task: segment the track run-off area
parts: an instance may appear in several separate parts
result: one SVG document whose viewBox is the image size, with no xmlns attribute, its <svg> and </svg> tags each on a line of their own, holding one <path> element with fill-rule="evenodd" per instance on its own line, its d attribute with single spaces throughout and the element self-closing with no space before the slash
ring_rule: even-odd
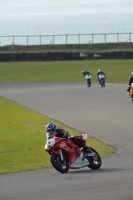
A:
<svg viewBox="0 0 133 200">
<path fill-rule="evenodd" d="M 97 84 L 92 84 L 92 88 L 88 88 L 84 83 L 0 83 L 0 97 L 4 97 L 18 103 L 35 111 L 50 117 L 81 131 L 96 138 L 106 142 L 118 148 L 118 152 L 106 157 L 102 158 L 103 164 L 99 170 L 91 170 L 87 167 L 76 170 L 71 170 L 65 174 L 58 173 L 54 168 L 40 170 L 0 175 L 0 200 L 63 200 L 78 200 L 82 199 L 105 200 L 133 200 L 133 103 L 126 92 L 127 86 L 126 84 L 106 84 L 106 88 L 102 88 Z"/>
</svg>

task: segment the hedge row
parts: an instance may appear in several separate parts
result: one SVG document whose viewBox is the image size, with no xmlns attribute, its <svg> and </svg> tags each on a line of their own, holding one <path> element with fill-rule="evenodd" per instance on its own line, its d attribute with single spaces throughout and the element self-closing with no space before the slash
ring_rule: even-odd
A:
<svg viewBox="0 0 133 200">
<path fill-rule="evenodd" d="M 40 52 L 41 53 L 28 53 L 25 52 L 21 53 L 0 53 L 0 61 L 44 61 L 61 60 L 79 60 L 80 58 L 80 53 L 68 52 L 48 52 L 44 53 Z"/>
<path fill-rule="evenodd" d="M 43 53 L 45 52 L 31 53 L 25 53 L 27 52 L 19 53 L 0 53 L 0 61 L 45 61 L 62 60 L 71 60 L 96 59 L 133 59 L 133 52 L 130 52 L 126 51 L 124 52 L 113 52 L 95 53 L 88 53 L 70 52 L 49 52 Z"/>
</svg>

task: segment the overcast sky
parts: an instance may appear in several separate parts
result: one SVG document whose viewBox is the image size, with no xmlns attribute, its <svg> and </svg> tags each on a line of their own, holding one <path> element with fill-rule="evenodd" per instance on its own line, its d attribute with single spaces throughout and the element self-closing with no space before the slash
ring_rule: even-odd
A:
<svg viewBox="0 0 133 200">
<path fill-rule="evenodd" d="M 23 6 L 33 5 L 44 4 L 42 5 L 51 4 L 55 5 L 60 4 L 60 5 L 64 4 L 62 5 L 66 4 L 64 5 L 71 4 L 77 4 L 94 3 L 92 4 L 99 3 L 103 3 L 107 4 L 114 3 L 114 4 L 118 3 L 122 4 L 120 3 L 133 3 L 133 0 L 0 0 L 0 6 L 12 6 L 25 5 Z"/>
</svg>

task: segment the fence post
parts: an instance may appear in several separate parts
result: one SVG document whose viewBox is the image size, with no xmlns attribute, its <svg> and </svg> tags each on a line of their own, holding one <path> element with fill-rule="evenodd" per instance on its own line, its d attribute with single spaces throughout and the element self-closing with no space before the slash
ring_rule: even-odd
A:
<svg viewBox="0 0 133 200">
<path fill-rule="evenodd" d="M 131 43 L 131 33 L 129 33 L 129 40 Z"/>
<path fill-rule="evenodd" d="M 41 34 L 40 36 L 40 46 L 41 44 Z"/>
<path fill-rule="evenodd" d="M 106 32 L 104 35 L 105 42 L 106 44 Z"/>
<path fill-rule="evenodd" d="M 54 44 L 54 34 L 53 36 L 53 46 Z"/>
<path fill-rule="evenodd" d="M 117 33 L 117 41 L 119 44 L 119 33 Z"/>
<path fill-rule="evenodd" d="M 27 36 L 27 47 L 28 45 L 28 37 L 30 36 Z"/>
<path fill-rule="evenodd" d="M 67 33 L 66 35 L 66 45 L 67 43 Z"/>
<path fill-rule="evenodd" d="M 93 43 L 93 33 L 92 35 L 92 45 Z"/>
<path fill-rule="evenodd" d="M 14 35 L 13 37 L 13 45 L 14 43 Z"/>
<path fill-rule="evenodd" d="M 80 34 L 78 34 L 79 42 L 80 45 Z"/>
</svg>

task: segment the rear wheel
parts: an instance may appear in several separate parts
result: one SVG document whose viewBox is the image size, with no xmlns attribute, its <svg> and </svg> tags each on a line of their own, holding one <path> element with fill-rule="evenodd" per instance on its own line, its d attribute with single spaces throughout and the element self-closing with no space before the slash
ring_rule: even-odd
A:
<svg viewBox="0 0 133 200">
<path fill-rule="evenodd" d="M 102 161 L 100 156 L 97 151 L 92 148 L 89 149 L 94 153 L 94 156 L 88 158 L 90 164 L 88 166 L 89 168 L 95 170 L 100 168 L 102 164 Z"/>
<path fill-rule="evenodd" d="M 62 161 L 60 156 L 56 154 L 52 154 L 50 158 L 51 162 L 51 163 L 56 170 L 62 173 L 67 173 L 69 171 L 69 167 L 70 167 L 68 162 L 66 158 L 64 156 L 63 159 L 65 160 Z"/>
<path fill-rule="evenodd" d="M 105 81 L 104 78 L 101 82 L 101 87 L 105 87 Z"/>
<path fill-rule="evenodd" d="M 87 86 L 90 87 L 91 87 L 91 80 L 89 78 L 87 81 Z"/>
<path fill-rule="evenodd" d="M 100 80 L 100 84 L 102 88 L 103 86 L 103 80 Z"/>
<path fill-rule="evenodd" d="M 103 86 L 105 87 L 105 79 L 103 82 Z"/>
</svg>

